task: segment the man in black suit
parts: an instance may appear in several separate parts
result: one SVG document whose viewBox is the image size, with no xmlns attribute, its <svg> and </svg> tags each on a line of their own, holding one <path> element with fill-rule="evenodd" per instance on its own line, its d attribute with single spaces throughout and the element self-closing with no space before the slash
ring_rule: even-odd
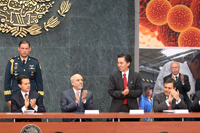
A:
<svg viewBox="0 0 200 133">
<path fill-rule="evenodd" d="M 135 109 L 139 109 L 137 98 L 141 96 L 143 89 L 142 91 L 142 86 L 141 79 L 139 74 L 130 70 L 129 67 L 131 63 L 132 60 L 130 55 L 126 54 L 122 54 L 118 55 L 118 66 L 119 70 L 112 73 L 109 78 L 109 85 L 108 92 L 112 99 L 110 110 L 110 112 L 129 112 L 129 110 Z M 126 121 L 130 120 L 128 119 L 124 120 Z"/>
<path fill-rule="evenodd" d="M 196 112 L 200 112 L 200 90 L 199 90 L 195 92 L 194 96 L 194 100 L 191 106 L 191 111 Z"/>
<path fill-rule="evenodd" d="M 21 89 L 21 92 L 20 92 L 15 95 L 11 97 L 11 112 L 22 112 L 22 113 L 27 110 L 34 110 L 36 112 L 46 112 L 44 107 L 42 98 L 40 94 L 36 92 L 30 91 L 30 81 L 28 77 L 24 75 L 20 75 L 17 79 L 18 85 Z M 16 122 L 23 122 L 27 121 L 34 122 L 39 122 L 42 120 L 40 119 L 16 119 Z"/>
<path fill-rule="evenodd" d="M 188 109 L 190 108 L 191 104 L 191 102 L 187 94 L 187 92 L 189 92 L 191 88 L 190 85 L 188 76 L 180 73 L 179 74 L 180 66 L 178 62 L 172 62 L 170 66 L 171 72 L 173 72 L 169 75 L 165 77 L 164 78 L 164 82 L 169 78 L 171 78 L 175 80 L 177 84 L 176 87 L 177 90 L 179 90 L 179 93 L 183 95 L 184 99 L 184 101 L 186 104 Z"/>
<path fill-rule="evenodd" d="M 194 96 L 194 100 L 190 108 L 191 111 L 194 112 L 200 112 L 200 90 L 199 90 L 195 92 Z M 192 120 L 196 121 L 200 121 L 200 118 L 195 118 Z"/>
<path fill-rule="evenodd" d="M 187 105 L 184 102 L 183 97 L 180 93 L 179 95 L 179 90 L 176 91 L 176 81 L 174 79 L 170 78 L 168 78 L 164 83 L 164 92 L 160 93 L 161 94 L 156 94 L 153 98 L 153 111 L 156 112 L 163 112 L 163 110 L 167 110 L 182 109 L 187 109 Z M 159 119 L 153 119 L 156 120 L 161 121 L 165 121 L 169 119 L 161 118 L 157 118 Z"/>
<path fill-rule="evenodd" d="M 71 112 L 80 113 L 80 112 L 84 113 L 85 110 L 92 110 L 94 108 L 93 105 L 93 96 L 92 92 L 91 92 L 87 90 L 83 90 L 83 77 L 79 74 L 75 74 L 70 78 L 73 88 L 66 90 L 61 93 L 61 108 L 62 112 Z M 79 119 L 63 119 L 64 122 L 71 122 L 79 121 Z M 83 121 L 91 121 L 91 119 L 83 119 Z"/>
</svg>

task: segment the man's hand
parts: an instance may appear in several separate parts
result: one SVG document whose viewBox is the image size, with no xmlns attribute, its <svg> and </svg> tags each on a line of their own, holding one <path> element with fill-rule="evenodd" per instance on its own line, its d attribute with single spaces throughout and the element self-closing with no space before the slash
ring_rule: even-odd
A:
<svg viewBox="0 0 200 133">
<path fill-rule="evenodd" d="M 129 94 L 129 90 L 127 86 L 126 89 L 123 91 L 122 92 L 123 95 L 125 96 Z"/>
<path fill-rule="evenodd" d="M 177 90 L 176 92 L 174 88 L 173 90 L 172 88 L 171 93 L 176 100 L 177 101 L 179 101 L 180 97 L 179 96 L 179 91 Z"/>
<path fill-rule="evenodd" d="M 174 97 L 173 96 L 171 92 L 167 100 L 168 103 L 172 101 Z"/>
<path fill-rule="evenodd" d="M 174 79 L 176 82 L 176 80 L 173 75 L 172 73 L 171 78 Z"/>
<path fill-rule="evenodd" d="M 88 94 L 87 90 L 83 90 L 82 95 L 82 99 L 81 97 L 82 101 L 83 103 L 86 99 L 87 94 Z"/>
<path fill-rule="evenodd" d="M 34 109 L 36 105 L 36 99 L 31 99 L 30 102 L 32 108 Z"/>
<path fill-rule="evenodd" d="M 7 103 L 9 107 L 10 111 L 11 109 L 11 101 L 7 101 Z"/>
<path fill-rule="evenodd" d="M 28 108 L 29 104 L 29 102 L 28 95 L 27 95 L 24 100 L 25 106 L 25 108 Z"/>
<path fill-rule="evenodd" d="M 181 74 L 180 76 L 181 78 L 181 82 L 184 83 L 184 74 Z"/>
<path fill-rule="evenodd" d="M 77 92 L 75 96 L 76 100 L 75 98 L 75 104 L 78 105 L 79 99 L 79 92 Z"/>
</svg>

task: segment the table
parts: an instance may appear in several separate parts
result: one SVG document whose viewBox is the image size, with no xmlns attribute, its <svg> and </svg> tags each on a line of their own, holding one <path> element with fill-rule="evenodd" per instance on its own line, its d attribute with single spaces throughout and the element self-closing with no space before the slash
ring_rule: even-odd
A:
<svg viewBox="0 0 200 133">
<path fill-rule="evenodd" d="M 171 133 L 175 133 L 184 132 L 188 133 L 193 132 L 191 133 L 199 132 L 198 127 L 200 126 L 200 122 L 198 121 L 175 121 L 157 122 L 159 121 L 153 122 L 108 122 L 104 121 L 106 122 L 0 122 L 0 132 L 5 133 L 17 133 L 21 132 L 22 128 L 27 125 L 29 124 L 33 124 L 37 126 L 41 129 L 42 133 L 54 133 L 58 132 L 63 133 L 75 133 L 79 132 L 84 133 L 124 133 L 122 132 L 131 133 L 135 132 L 138 133 L 159 133 L 165 131 Z M 59 118 L 57 119 L 64 118 L 98 118 L 96 119 L 109 118 L 114 119 L 114 118 L 118 119 L 123 118 L 200 118 L 200 113 L 177 114 L 157 113 L 147 113 L 135 115 L 120 113 L 101 113 L 96 115 L 94 114 L 86 114 L 64 113 L 46 113 L 34 115 L 16 114 L 12 114 L 0 113 L 0 119 L 26 118 L 48 118 L 46 119 L 54 118 L 52 119 Z"/>
</svg>

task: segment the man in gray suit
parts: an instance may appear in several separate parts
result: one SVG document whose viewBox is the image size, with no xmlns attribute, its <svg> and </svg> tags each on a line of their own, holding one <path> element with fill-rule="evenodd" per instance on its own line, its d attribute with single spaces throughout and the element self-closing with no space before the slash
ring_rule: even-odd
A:
<svg viewBox="0 0 200 133">
<path fill-rule="evenodd" d="M 61 108 L 62 112 L 84 112 L 85 110 L 89 110 L 93 109 L 93 96 L 92 92 L 91 92 L 87 90 L 83 90 L 83 77 L 79 74 L 75 74 L 70 78 L 73 88 L 66 90 L 61 93 Z M 77 119 L 63 119 L 63 121 L 67 122 L 76 121 L 80 121 Z M 83 119 L 83 121 L 91 121 L 91 119 Z"/>
<path fill-rule="evenodd" d="M 170 78 L 168 78 L 168 79 L 164 81 L 164 92 L 160 93 L 161 94 L 156 94 L 153 99 L 153 111 L 156 112 L 163 112 L 163 110 L 167 110 L 182 109 L 187 109 L 187 105 L 184 103 L 184 99 L 182 95 L 181 94 L 180 95 L 178 89 L 176 92 L 176 81 L 174 79 Z M 165 121 L 170 119 L 161 118 L 163 119 L 158 118 L 160 119 L 153 119 L 159 121 Z"/>
<path fill-rule="evenodd" d="M 129 68 L 130 65 L 132 60 L 130 55 L 126 54 L 121 54 L 119 55 L 118 56 L 118 66 L 119 70 L 112 73 L 109 78 L 109 85 L 108 92 L 111 97 L 112 97 L 112 101 L 110 109 L 110 112 L 129 112 L 129 110 L 134 109 L 139 109 L 137 98 L 141 96 L 143 90 L 142 89 L 141 79 L 138 73 L 131 71 Z M 123 121 L 131 121 L 133 120 L 127 119 Z"/>
</svg>

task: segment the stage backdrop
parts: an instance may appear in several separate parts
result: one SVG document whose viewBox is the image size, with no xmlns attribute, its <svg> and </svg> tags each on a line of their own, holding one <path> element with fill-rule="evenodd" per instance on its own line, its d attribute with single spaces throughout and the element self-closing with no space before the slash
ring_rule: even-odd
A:
<svg viewBox="0 0 200 133">
<path fill-rule="evenodd" d="M 21 13 L 10 7 L 15 5 L 3 5 L 8 8 L 0 7 L 3 10 L 13 9 L 9 11 L 16 15 L 12 17 L 13 21 L 8 18 L 1 18 L 0 41 L 0 89 L 0 112 L 10 112 L 4 97 L 4 79 L 5 69 L 9 58 L 20 54 L 17 49 L 19 41 L 24 39 L 29 41 L 32 49 L 29 55 L 39 59 L 42 69 L 44 89 L 44 102 L 47 112 L 61 112 L 60 106 L 61 92 L 67 89 L 71 88 L 70 78 L 73 74 L 78 73 L 82 75 L 84 80 L 84 88 L 93 92 L 93 94 L 95 109 L 99 109 L 102 112 L 108 112 L 110 106 L 111 98 L 108 93 L 108 78 L 111 72 L 117 70 L 117 55 L 121 53 L 128 53 L 134 58 L 134 18 L 134 0 L 70 0 L 71 6 L 68 12 L 62 8 L 62 12 L 60 7 L 63 0 L 59 0 L 44 2 L 46 0 L 41 0 L 41 3 L 37 2 L 40 0 L 34 0 L 30 5 L 39 4 L 37 5 L 43 4 L 47 5 L 49 11 L 44 14 L 26 12 L 24 8 Z M 36 15 L 36 18 L 23 18 L 19 15 L 28 15 L 32 16 Z M 23 4 L 22 0 L 19 0 L 18 5 Z M 18 28 L 24 24 L 27 23 L 23 28 Z M 134 63 L 130 69 L 134 70 Z M 31 11 L 34 7 L 26 9 Z M 38 12 L 45 9 L 46 10 L 47 8 L 42 8 Z M 60 14 L 58 14 L 58 10 L 60 10 Z M 26 22 L 30 19 L 30 23 Z M 46 23 L 44 29 L 44 21 Z M 58 120 L 50 120 L 54 122 Z M 1 121 L 9 121 L 7 120 L 0 120 Z"/>
</svg>

